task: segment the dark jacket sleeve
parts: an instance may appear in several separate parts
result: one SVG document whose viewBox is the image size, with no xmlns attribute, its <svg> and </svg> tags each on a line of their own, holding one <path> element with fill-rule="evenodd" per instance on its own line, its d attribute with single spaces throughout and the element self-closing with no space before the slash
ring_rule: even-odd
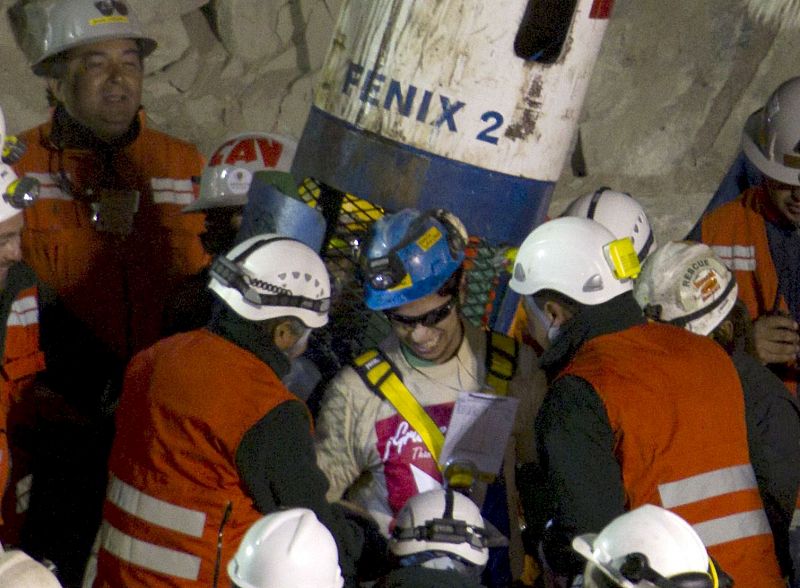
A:
<svg viewBox="0 0 800 588">
<path fill-rule="evenodd" d="M 355 576 L 355 563 L 360 555 L 363 539 L 358 530 L 347 522 L 341 512 L 330 505 L 325 497 L 328 486 L 327 479 L 317 465 L 308 412 L 300 401 L 288 401 L 278 406 L 256 423 L 245 435 L 236 452 L 236 465 L 243 482 L 259 511 L 266 514 L 281 508 L 304 507 L 314 511 L 319 519 L 332 533 L 339 549 L 339 562 L 344 576 L 352 580 Z"/>
<path fill-rule="evenodd" d="M 761 496 L 774 537 L 778 558 L 785 573 L 789 573 L 791 562 L 789 551 L 789 527 L 795 507 L 800 479 L 800 470 L 797 466 L 800 462 L 800 409 L 783 384 L 773 373 L 754 358 L 744 353 L 736 353 L 734 359 L 744 392 L 745 410 L 750 456 Z"/>
<path fill-rule="evenodd" d="M 587 381 L 574 376 L 566 376 L 556 380 L 548 392 L 536 421 L 537 443 L 541 463 L 546 473 L 548 500 L 551 518 L 543 537 L 543 550 L 549 565 L 559 574 L 569 576 L 581 573 L 585 561 L 571 550 L 571 540 L 575 535 L 587 532 L 599 533 L 606 524 L 624 512 L 624 492 L 620 466 L 614 455 L 614 436 L 602 401 Z"/>
<path fill-rule="evenodd" d="M 73 314 L 47 285 L 39 284 L 40 347 L 44 354 L 47 368 L 42 377 L 43 383 L 84 417 L 110 416 L 114 409 L 120 393 L 125 363 L 119 358 L 92 333 L 86 325 Z"/>
</svg>

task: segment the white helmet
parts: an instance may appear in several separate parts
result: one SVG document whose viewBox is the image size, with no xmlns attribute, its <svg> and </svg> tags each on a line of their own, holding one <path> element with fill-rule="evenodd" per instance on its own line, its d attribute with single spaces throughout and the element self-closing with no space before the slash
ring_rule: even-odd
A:
<svg viewBox="0 0 800 588">
<path fill-rule="evenodd" d="M 800 186 L 800 108 L 800 77 L 795 77 L 784 82 L 772 93 L 765 106 L 751 115 L 746 122 L 742 135 L 742 149 L 749 160 L 765 175 L 780 182 L 795 186 Z"/>
<path fill-rule="evenodd" d="M 331 534 L 311 510 L 304 508 L 294 508 L 267 515 L 252 525 L 243 538 L 235 555 L 227 565 L 229 579 L 239 588 L 294 588 L 300 586 L 307 588 L 341 588 L 344 583 L 339 567 L 337 546 Z"/>
<path fill-rule="evenodd" d="M 437 489 L 411 496 L 397 515 L 393 534 L 389 542 L 389 549 L 396 556 L 402 559 L 411 557 L 417 564 L 443 556 L 470 566 L 482 568 L 488 560 L 487 538 L 483 519 L 477 506 L 467 497 L 453 490 Z"/>
<path fill-rule="evenodd" d="M 330 304 L 330 285 L 328 272 L 322 260 L 311 248 L 297 240 L 274 234 L 262 234 L 250 238 L 236 246 L 226 255 L 216 257 L 211 266 L 209 288 L 240 316 L 251 321 L 258 321 L 287 316 L 297 317 L 309 328 L 319 328 L 327 323 Z"/>
<path fill-rule="evenodd" d="M 0 585 L 4 588 L 61 588 L 61 585 L 54 575 L 43 565 L 37 562 L 20 550 L 12 550 L 5 552 L 0 547 Z"/>
<path fill-rule="evenodd" d="M 597 568 L 617 586 L 626 587 L 664 585 L 658 580 L 671 579 L 677 587 L 683 586 L 682 581 L 695 588 L 717 588 L 717 573 L 700 538 L 691 526 L 679 516 L 663 508 L 649 503 L 616 518 L 598 534 L 585 534 L 572 539 L 572 547 L 588 561 L 584 586 L 592 586 L 588 581 Z"/>
<path fill-rule="evenodd" d="M 701 335 L 708 335 L 726 318 L 736 302 L 738 291 L 735 277 L 708 245 L 684 241 L 668 243 L 645 260 L 641 273 L 634 286 L 634 296 L 648 318 L 674 324 Z"/>
<path fill-rule="evenodd" d="M 575 199 L 560 216 L 574 216 L 592 219 L 597 221 L 610 230 L 616 238 L 630 237 L 640 261 L 644 261 L 646 257 L 656 249 L 656 245 L 653 231 L 647 216 L 641 204 L 628 193 L 615 191 L 605 187 L 601 187 L 597 190 Z"/>
<path fill-rule="evenodd" d="M 142 58 L 148 55 L 156 48 L 156 41 L 145 35 L 136 15 L 125 0 L 38 0 L 26 3 L 20 9 L 22 14 L 15 17 L 21 19 L 16 28 L 24 28 L 23 46 L 27 46 L 28 52 L 34 54 L 32 67 L 34 74 L 42 76 L 51 75 L 52 58 L 65 51 L 81 45 L 112 39 L 135 39 L 140 45 Z"/>
<path fill-rule="evenodd" d="M 0 160 L 0 222 L 3 222 L 22 212 L 22 208 L 32 205 L 38 197 L 39 189 L 39 181 L 33 178 L 24 177 L 20 180 L 9 164 L 14 162 L 19 157 L 19 153 L 15 153 L 12 159 L 7 156 L 6 142 L 11 138 L 6 134 L 6 126 L 3 111 L 0 107 L 0 152 L 2 152 L 2 160 Z M 19 143 L 14 143 L 14 149 L 23 149 Z"/>
<path fill-rule="evenodd" d="M 297 147 L 297 142 L 292 139 L 273 134 L 259 133 L 243 133 L 228 139 L 214 151 L 204 168 L 201 178 L 199 199 L 183 208 L 183 213 L 213 208 L 246 205 L 248 201 L 248 193 L 254 172 L 273 170 L 289 173 Z"/>
<path fill-rule="evenodd" d="M 510 285 L 515 292 L 525 295 L 532 295 L 546 289 L 556 291 L 582 304 L 597 305 L 632 289 L 632 280 L 639 272 L 639 263 L 631 238 L 616 239 L 610 231 L 598 222 L 580 217 L 562 217 L 545 222 L 534 230 L 525 240 L 517 253 Z"/>
</svg>

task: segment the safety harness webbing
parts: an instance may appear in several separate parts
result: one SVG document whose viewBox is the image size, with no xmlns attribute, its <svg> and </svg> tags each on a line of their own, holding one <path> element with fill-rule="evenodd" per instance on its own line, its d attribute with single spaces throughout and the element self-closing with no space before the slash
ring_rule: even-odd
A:
<svg viewBox="0 0 800 588">
<path fill-rule="evenodd" d="M 486 384 L 499 396 L 507 396 L 510 383 L 516 371 L 518 350 L 518 342 L 514 339 L 501 333 L 490 331 L 487 334 L 487 352 L 485 357 L 486 377 Z"/>
<path fill-rule="evenodd" d="M 438 427 L 402 381 L 396 368 L 384 354 L 377 349 L 373 349 L 366 352 L 354 360 L 356 370 L 369 389 L 390 402 L 401 416 L 408 422 L 421 437 L 425 445 L 438 463 L 444 441 L 444 436 Z"/>
<path fill-rule="evenodd" d="M 444 435 L 402 380 L 397 369 L 387 357 L 378 349 L 370 349 L 354 359 L 353 366 L 366 385 L 372 392 L 390 402 L 397 411 L 421 437 L 424 444 L 441 468 L 439 460 L 444 442 Z M 492 388 L 495 394 L 503 396 L 507 395 L 510 382 L 516 372 L 518 345 L 516 341 L 502 333 L 487 332 L 486 375 L 486 384 Z"/>
</svg>

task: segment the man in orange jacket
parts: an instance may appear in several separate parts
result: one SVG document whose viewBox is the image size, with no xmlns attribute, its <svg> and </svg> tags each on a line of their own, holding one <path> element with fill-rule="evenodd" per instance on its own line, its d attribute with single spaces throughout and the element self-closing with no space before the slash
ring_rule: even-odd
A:
<svg viewBox="0 0 800 588">
<path fill-rule="evenodd" d="M 50 0 L 24 5 L 28 27 L 47 25 L 42 52 L 34 59 L 33 72 L 47 78 L 48 88 L 56 104 L 51 120 L 22 134 L 28 150 L 16 166 L 17 174 L 36 177 L 42 185 L 40 201 L 24 213 L 23 255 L 40 277 L 61 293 L 66 303 L 123 359 L 158 340 L 165 296 L 184 278 L 194 274 L 209 262 L 198 237 L 204 227 L 202 214 L 181 214 L 183 207 L 194 201 L 193 177 L 199 177 L 204 162 L 198 150 L 190 144 L 147 127 L 140 106 L 143 76 L 143 60 L 155 47 L 155 42 L 144 35 L 135 16 L 123 1 L 94 3 L 90 0 Z"/>
<path fill-rule="evenodd" d="M 41 283 L 31 268 L 21 260 L 21 235 L 23 228 L 23 207 L 34 203 L 38 188 L 35 181 L 19 180 L 4 159 L 0 166 L 0 318 L 3 326 L 0 330 L 0 494 L 2 508 L 0 512 L 0 540 L 8 547 L 19 547 L 28 531 L 25 525 L 32 499 L 33 480 L 38 479 L 48 464 L 40 462 L 41 447 L 46 441 L 38 433 L 46 423 L 63 422 L 76 416 L 75 406 L 80 406 L 81 397 L 89 389 L 107 389 L 109 384 L 121 376 L 122 366 L 63 306 L 49 287 Z M 4 123 L 0 112 L 0 145 L 4 144 Z"/>
<path fill-rule="evenodd" d="M 219 300 L 208 327 L 174 335 L 141 352 L 129 363 L 117 417 L 117 433 L 110 457 L 110 480 L 101 528 L 95 588 L 202 588 L 219 586 L 226 566 L 249 527 L 263 515 L 287 506 L 311 508 L 338 540 L 340 564 L 345 577 L 353 577 L 353 560 L 360 549 L 360 540 L 324 499 L 328 484 L 316 462 L 310 428 L 310 416 L 303 402 L 286 390 L 280 379 L 288 372 L 290 361 L 303 353 L 311 330 L 327 324 L 330 301 L 329 277 L 321 258 L 302 242 L 272 234 L 251 237 L 212 263 L 210 288 Z"/>
<path fill-rule="evenodd" d="M 800 76 L 785 82 L 774 91 L 764 107 L 751 115 L 745 126 L 742 143 L 743 149 L 748 158 L 764 175 L 764 182 L 749 188 L 737 198 L 705 215 L 690 238 L 707 243 L 735 274 L 739 289 L 739 297 L 744 301 L 753 320 L 756 350 L 760 359 L 778 374 L 793 394 L 797 394 L 798 372 L 797 361 L 800 345 L 798 326 L 800 319 L 800 237 L 797 230 L 800 222 Z"/>
<path fill-rule="evenodd" d="M 739 289 L 739 298 L 744 302 L 753 321 L 755 347 L 759 359 L 781 378 L 792 394 L 797 395 L 799 377 L 798 358 L 800 351 L 800 232 L 800 108 L 800 76 L 782 83 L 770 97 L 764 107 L 749 116 L 742 135 L 742 149 L 748 159 L 764 176 L 763 182 L 747 189 L 737 198 L 705 215 L 690 237 L 707 243 L 735 274 Z M 797 569 L 800 550 L 800 496 L 790 530 L 791 549 Z"/>
<path fill-rule="evenodd" d="M 639 273 L 639 262 L 630 238 L 617 239 L 595 220 L 566 217 L 544 223 L 528 236 L 518 252 L 510 286 L 522 295 L 534 337 L 546 349 L 540 361 L 551 383 L 536 421 L 537 447 L 547 480 L 551 517 L 542 545 L 549 566 L 567 576 L 580 573 L 582 566 L 568 548 L 574 535 L 599 531 L 619 514 L 647 503 L 663 506 L 686 519 L 702 538 L 711 554 L 742 588 L 784 587 L 774 549 L 774 544 L 749 455 L 742 389 L 734 365 L 719 344 L 671 325 L 648 323 L 632 295 L 632 281 Z"/>
<path fill-rule="evenodd" d="M 22 241 L 23 257 L 41 280 L 54 288 L 67 306 L 122 362 L 157 340 L 161 332 L 162 309 L 167 295 L 187 276 L 195 274 L 209 262 L 198 237 L 204 226 L 202 214 L 183 215 L 180 210 L 195 199 L 192 178 L 201 174 L 203 159 L 195 146 L 147 127 L 140 107 L 145 58 L 157 44 L 145 35 L 126 0 L 46 0 L 15 5 L 15 19 L 27 39 L 40 32 L 36 47 L 28 47 L 34 74 L 44 77 L 55 107 L 50 120 L 20 135 L 29 148 L 15 167 L 18 174 L 38 179 L 41 185 L 40 201 L 26 211 Z M 48 428 L 40 434 L 48 439 L 50 468 L 37 480 L 33 502 L 43 507 L 28 520 L 38 521 L 25 548 L 33 554 L 56 560 L 69 587 L 79 581 L 100 517 L 107 457 L 113 432 L 110 417 L 118 391 L 87 391 L 81 400 L 84 422 Z"/>
</svg>

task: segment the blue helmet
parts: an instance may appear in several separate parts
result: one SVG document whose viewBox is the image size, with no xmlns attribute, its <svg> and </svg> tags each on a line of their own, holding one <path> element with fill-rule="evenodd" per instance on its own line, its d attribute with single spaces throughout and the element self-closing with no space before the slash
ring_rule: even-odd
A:
<svg viewBox="0 0 800 588">
<path fill-rule="evenodd" d="M 460 266 L 464 258 L 464 249 L 466 242 L 466 232 L 458 219 L 446 211 L 438 209 L 424 212 L 412 209 L 405 209 L 400 212 L 383 217 L 373 224 L 369 241 L 362 259 L 365 281 L 365 303 L 371 310 L 381 310 L 398 307 L 438 291 Z"/>
</svg>

